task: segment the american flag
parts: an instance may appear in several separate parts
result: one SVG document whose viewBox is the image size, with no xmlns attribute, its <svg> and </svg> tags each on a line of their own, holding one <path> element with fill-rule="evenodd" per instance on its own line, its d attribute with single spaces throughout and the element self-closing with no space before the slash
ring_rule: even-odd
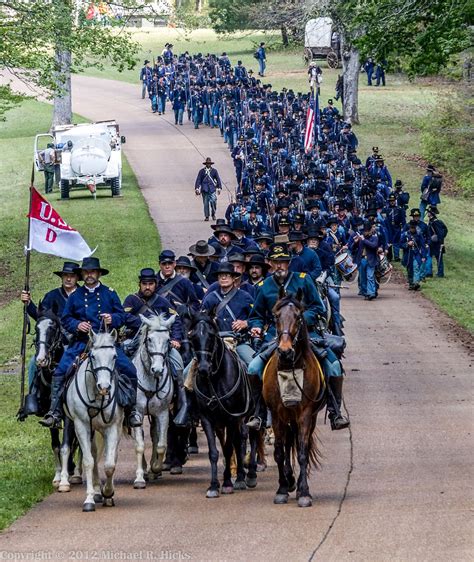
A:
<svg viewBox="0 0 474 562">
<path fill-rule="evenodd" d="M 306 128 L 304 142 L 304 149 L 307 154 L 311 149 L 314 144 L 314 132 L 316 111 L 315 110 L 315 100 L 313 96 L 311 96 L 310 103 L 307 111 L 306 122 Z"/>
</svg>

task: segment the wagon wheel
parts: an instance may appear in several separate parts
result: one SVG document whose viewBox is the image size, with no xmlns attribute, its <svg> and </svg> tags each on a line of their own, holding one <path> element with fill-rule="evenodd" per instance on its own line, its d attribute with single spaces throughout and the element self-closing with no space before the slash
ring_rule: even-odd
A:
<svg viewBox="0 0 474 562">
<path fill-rule="evenodd" d="M 303 55 L 303 59 L 306 64 L 308 64 L 312 61 L 313 57 L 313 53 L 311 49 L 309 48 L 305 48 L 304 51 Z"/>
<path fill-rule="evenodd" d="M 330 51 L 327 55 L 327 63 L 329 67 L 329 68 L 336 69 L 338 66 L 339 62 L 337 54 L 334 51 Z"/>
</svg>

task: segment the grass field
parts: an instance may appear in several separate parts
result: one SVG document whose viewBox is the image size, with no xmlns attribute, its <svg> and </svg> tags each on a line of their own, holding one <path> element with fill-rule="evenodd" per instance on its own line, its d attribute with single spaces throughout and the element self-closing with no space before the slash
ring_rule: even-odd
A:
<svg viewBox="0 0 474 562">
<path fill-rule="evenodd" d="M 367 87 L 365 74 L 360 74 L 359 108 L 361 124 L 354 129 L 360 140 L 359 154 L 364 157 L 370 153 L 372 146 L 378 146 L 385 157 L 393 178 L 401 178 L 411 194 L 411 206 L 416 207 L 419 203 L 419 188 L 424 171 L 423 163 L 420 159 L 420 120 L 432 110 L 439 92 L 449 91 L 449 85 L 436 81 L 424 81 L 410 82 L 402 75 L 387 75 L 387 87 Z M 137 69 L 120 73 L 112 69 L 106 69 L 103 74 L 91 68 L 87 74 L 134 82 L 138 84 L 139 69 L 144 58 L 151 59 L 161 52 L 165 42 L 173 42 L 176 54 L 187 50 L 191 53 L 221 53 L 225 50 L 233 63 L 240 59 L 248 69 L 258 70 L 252 54 L 257 44 L 264 38 L 270 48 L 267 54 L 267 76 L 262 82 L 269 83 L 277 90 L 285 87 L 304 92 L 308 89 L 306 67 L 303 61 L 301 48 L 294 47 L 282 51 L 279 34 L 245 33 L 222 37 L 209 30 L 198 30 L 187 34 L 180 30 L 158 28 L 150 31 L 135 30 L 132 35 L 142 46 L 138 59 Z M 446 273 L 445 279 L 433 279 L 423 285 L 423 293 L 470 331 L 474 331 L 474 311 L 471 297 L 474 292 L 473 270 L 474 256 L 474 207 L 472 199 L 450 197 L 442 194 L 441 217 L 447 224 L 450 233 L 447 240 Z M 323 63 L 323 82 L 321 90 L 321 104 L 326 103 L 328 98 L 334 96 L 334 88 L 339 70 L 327 69 Z"/>
<path fill-rule="evenodd" d="M 7 121 L 0 124 L 0 195 L 2 203 L 0 207 L 0 343 L 0 405 L 0 529 L 6 526 L 52 489 L 52 459 L 49 446 L 49 433 L 39 426 L 34 418 L 20 424 L 14 420 L 19 403 L 19 392 L 18 359 L 20 346 L 22 309 L 18 297 L 23 285 L 24 267 L 23 247 L 26 241 L 28 198 L 34 135 L 49 130 L 51 119 L 51 105 L 26 100 L 21 106 L 7 113 Z M 138 270 L 145 265 L 155 265 L 159 251 L 159 238 L 135 178 L 127 162 L 124 162 L 123 198 L 111 199 L 109 190 L 100 191 L 95 202 L 87 191 L 73 193 L 69 202 L 60 201 L 57 190 L 48 198 L 66 221 L 79 230 L 92 248 L 98 246 L 96 254 L 111 272 L 104 282 L 117 290 L 122 299 L 136 288 Z M 35 301 L 60 282 L 51 272 L 62 264 L 61 259 L 33 253 L 31 260 L 31 290 Z M 43 174 L 38 174 L 35 183 L 43 191 Z"/>
</svg>

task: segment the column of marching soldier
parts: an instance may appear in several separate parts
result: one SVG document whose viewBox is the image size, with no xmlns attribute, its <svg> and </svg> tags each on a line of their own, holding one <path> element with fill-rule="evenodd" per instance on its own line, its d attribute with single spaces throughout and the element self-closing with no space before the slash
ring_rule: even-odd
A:
<svg viewBox="0 0 474 562">
<path fill-rule="evenodd" d="M 238 334 L 236 351 L 247 365 L 258 407 L 247 424 L 257 428 L 265 421 L 265 409 L 259 397 L 264 364 L 274 348 L 275 328 L 272 311 L 281 287 L 294 294 L 301 288 L 313 342 L 334 398 L 328 406 L 332 429 L 343 429 L 350 423 L 341 413 L 343 369 L 339 358 L 343 349 L 337 337 L 328 343 L 325 331 L 343 337 L 343 317 L 340 310 L 341 281 L 358 278 L 359 295 L 371 302 L 379 296 L 379 282 L 390 268 L 389 261 L 401 261 L 407 269 L 410 290 L 418 290 L 421 282 L 432 275 L 434 256 L 439 278 L 444 275 L 443 261 L 446 226 L 438 217 L 442 176 L 430 165 L 422 182 L 419 208 L 412 208 L 407 222 L 409 195 L 399 179 L 394 183 L 377 146 L 364 163 L 357 156 L 358 139 L 330 99 L 321 111 L 315 127 L 315 141 L 309 150 L 303 147 L 309 96 L 284 89 L 281 93 L 274 92 L 270 84 L 262 84 L 240 62 L 233 68 L 227 55 L 170 55 L 158 58 L 153 69 L 146 63 L 141 76 L 149 90 L 153 108 L 163 114 L 170 100 L 177 124 L 182 124 L 185 111 L 197 129 L 201 124 L 219 129 L 232 154 L 236 175 L 236 191 L 222 219 L 216 219 L 217 198 L 223 186 L 211 158 L 206 158 L 194 184 L 195 193 L 203 198 L 204 220 L 214 219 L 211 236 L 190 246 L 188 256 L 176 256 L 171 248 L 161 251 L 158 272 L 146 267 L 139 274 L 139 290 L 125 299 L 123 306 L 115 292 L 101 283 L 101 276 L 107 273 L 96 258 L 87 258 L 81 266 L 67 262 L 58 274 L 63 285 L 47 294 L 42 301 L 42 309 L 54 306 L 61 318 L 67 349 L 54 373 L 51 409 L 41 423 L 51 428 L 62 418 L 60 394 L 76 357 L 85 349 L 89 330 L 99 331 L 105 325 L 126 330 L 128 354 L 133 353 L 133 342 L 140 326 L 139 314 L 163 313 L 172 315 L 183 306 L 213 311 L 221 332 Z M 179 399 L 176 425 L 187 424 L 187 397 L 183 385 L 185 370 L 179 351 L 183 335 L 180 321 L 174 325 L 171 341 L 173 370 Z M 118 369 L 136 385 L 136 374 L 127 353 L 119 352 Z M 141 414 L 132 408 L 128 413 L 130 426 L 141 424 Z M 33 319 L 38 314 L 28 293 L 21 294 Z M 153 85 L 158 81 L 164 88 L 159 102 Z M 35 363 L 30 364 L 30 383 L 35 378 Z"/>
</svg>

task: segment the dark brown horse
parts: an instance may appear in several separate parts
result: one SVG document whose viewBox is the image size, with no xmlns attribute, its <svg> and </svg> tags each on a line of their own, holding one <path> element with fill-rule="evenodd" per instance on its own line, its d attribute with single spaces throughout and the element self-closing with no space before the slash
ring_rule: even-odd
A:
<svg viewBox="0 0 474 562">
<path fill-rule="evenodd" d="M 271 357 L 265 369 L 263 379 L 263 397 L 272 414 L 272 421 L 275 438 L 274 456 L 279 472 L 279 486 L 273 502 L 279 504 L 287 503 L 289 494 L 297 488 L 298 506 L 307 508 L 313 504 L 307 480 L 310 469 L 318 464 L 318 454 L 315 431 L 317 413 L 325 405 L 325 388 L 324 377 L 319 363 L 312 350 L 307 328 L 303 315 L 304 309 L 300 301 L 301 296 L 298 291 L 297 297 L 281 295 L 273 310 L 276 321 L 278 347 Z M 298 460 L 300 471 L 296 487 L 292 463 L 295 456 Z"/>
</svg>

